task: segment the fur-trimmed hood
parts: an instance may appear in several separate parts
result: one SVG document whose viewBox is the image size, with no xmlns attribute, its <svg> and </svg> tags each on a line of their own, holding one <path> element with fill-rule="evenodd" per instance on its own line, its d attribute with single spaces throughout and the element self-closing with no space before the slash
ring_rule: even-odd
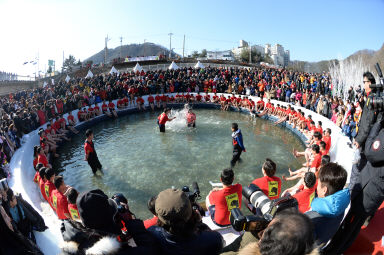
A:
<svg viewBox="0 0 384 255">
<path fill-rule="evenodd" d="M 107 236 L 102 238 L 91 246 L 91 247 L 86 249 L 85 252 L 86 255 L 105 255 L 110 254 L 112 255 L 117 253 L 121 247 L 121 245 L 115 237 Z M 71 241 L 72 242 L 65 242 L 60 245 L 61 251 L 62 249 L 63 254 L 77 254 L 79 251 L 79 244 L 75 242 Z"/>
</svg>

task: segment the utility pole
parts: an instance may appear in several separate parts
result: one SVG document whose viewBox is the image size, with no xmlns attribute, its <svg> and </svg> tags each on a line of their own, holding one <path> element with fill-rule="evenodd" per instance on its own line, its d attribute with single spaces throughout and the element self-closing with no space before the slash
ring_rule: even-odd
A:
<svg viewBox="0 0 384 255">
<path fill-rule="evenodd" d="M 62 68 L 62 73 L 64 70 L 64 49 L 63 51 L 63 55 Z"/>
<path fill-rule="evenodd" d="M 172 51 L 171 42 L 171 38 L 173 34 L 174 33 L 170 33 L 168 34 L 170 37 L 170 48 L 169 59 L 171 59 L 172 55 Z"/>
<path fill-rule="evenodd" d="M 184 60 L 184 58 L 185 44 L 185 36 L 184 34 L 183 45 L 183 55 L 182 56 Z"/>
<path fill-rule="evenodd" d="M 105 45 L 104 54 L 105 52 L 104 61 L 104 65 L 108 64 L 107 63 L 108 51 L 107 44 L 110 39 L 111 41 L 111 38 L 108 38 L 108 34 L 107 37 L 105 39 Z"/>
<path fill-rule="evenodd" d="M 249 64 L 252 64 L 252 57 L 251 59 L 252 55 L 252 49 L 251 42 L 249 42 Z"/>
<path fill-rule="evenodd" d="M 120 59 L 122 59 L 122 41 L 123 37 L 120 37 Z"/>
</svg>

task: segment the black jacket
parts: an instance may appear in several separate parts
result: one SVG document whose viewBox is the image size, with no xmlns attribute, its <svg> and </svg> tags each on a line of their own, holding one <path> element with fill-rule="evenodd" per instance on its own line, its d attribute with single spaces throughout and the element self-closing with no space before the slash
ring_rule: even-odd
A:
<svg viewBox="0 0 384 255">
<path fill-rule="evenodd" d="M 364 147 L 365 143 L 366 140 L 369 134 L 372 127 L 376 120 L 376 113 L 370 106 L 369 108 L 370 100 L 371 99 L 368 99 L 364 106 L 360 120 L 358 126 L 358 133 L 356 137 L 355 138 L 356 142 L 361 146 L 359 147 Z"/>
<path fill-rule="evenodd" d="M 173 255 L 211 255 L 220 254 L 222 250 L 223 244 L 223 240 L 221 236 L 218 232 L 208 230 L 206 231 L 199 231 L 192 236 L 188 237 L 179 237 L 172 234 L 168 232 L 163 228 L 158 226 L 154 226 L 149 229 L 150 233 L 155 237 L 158 242 L 158 249 L 160 250 L 160 254 Z"/>
</svg>

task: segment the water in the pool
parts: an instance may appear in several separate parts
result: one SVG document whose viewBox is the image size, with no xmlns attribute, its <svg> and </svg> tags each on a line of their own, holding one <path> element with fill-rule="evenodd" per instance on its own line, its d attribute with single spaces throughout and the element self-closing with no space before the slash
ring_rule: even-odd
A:
<svg viewBox="0 0 384 255">
<path fill-rule="evenodd" d="M 261 166 L 266 158 L 270 158 L 277 163 L 277 177 L 288 173 L 288 167 L 295 169 L 300 167 L 303 161 L 296 159 L 292 154 L 292 148 L 303 149 L 302 143 L 293 133 L 282 127 L 274 126 L 272 122 L 261 119 L 252 120 L 248 115 L 237 112 L 224 112 L 216 110 L 194 110 L 197 117 L 196 128 L 187 128 L 182 120 L 176 120 L 167 124 L 166 132 L 160 134 L 156 122 L 159 112 L 152 113 L 148 112 L 127 115 L 114 120 L 108 120 L 93 126 L 95 147 L 104 170 L 104 176 L 100 177 L 94 176 L 84 157 L 84 151 L 83 146 L 85 138 L 84 130 L 74 137 L 60 148 L 60 156 L 55 165 L 61 171 L 67 184 L 72 186 L 81 191 L 100 188 L 109 195 L 119 192 L 124 194 L 128 198 L 130 208 L 138 217 L 144 219 L 152 216 L 146 205 L 149 198 L 157 194 L 162 190 L 172 187 L 180 188 L 186 185 L 191 186 L 193 181 L 197 181 L 201 191 L 202 201 L 212 188 L 208 181 L 219 182 L 221 170 L 229 166 L 232 155 L 231 122 L 237 122 L 243 134 L 244 142 L 247 151 L 241 155 L 241 162 L 235 166 L 235 181 L 247 186 L 254 179 L 262 176 Z M 283 183 L 283 188 L 287 188 L 294 183 Z"/>
</svg>

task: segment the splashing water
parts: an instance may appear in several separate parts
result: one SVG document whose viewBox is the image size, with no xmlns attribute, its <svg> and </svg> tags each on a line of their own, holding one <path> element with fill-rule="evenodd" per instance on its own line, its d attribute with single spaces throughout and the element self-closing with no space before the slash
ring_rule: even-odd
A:
<svg viewBox="0 0 384 255">
<path fill-rule="evenodd" d="M 181 132 L 186 130 L 187 128 L 187 123 L 186 118 L 188 111 L 190 108 L 191 107 L 187 104 L 185 104 L 183 109 L 179 110 L 173 110 L 172 108 L 169 118 L 175 117 L 177 118 L 169 122 L 167 122 L 166 127 L 166 128 L 176 132 Z"/>
<path fill-rule="evenodd" d="M 344 100 L 348 98 L 348 91 L 351 86 L 356 92 L 357 87 L 362 84 L 363 77 L 363 73 L 370 70 L 369 66 L 363 62 L 362 56 L 357 59 L 355 60 L 352 59 L 348 60 L 341 60 L 337 63 L 334 61 L 330 64 L 329 71 L 332 78 L 333 86 L 333 94 L 343 98 Z M 363 88 L 363 86 L 360 87 Z"/>
</svg>

